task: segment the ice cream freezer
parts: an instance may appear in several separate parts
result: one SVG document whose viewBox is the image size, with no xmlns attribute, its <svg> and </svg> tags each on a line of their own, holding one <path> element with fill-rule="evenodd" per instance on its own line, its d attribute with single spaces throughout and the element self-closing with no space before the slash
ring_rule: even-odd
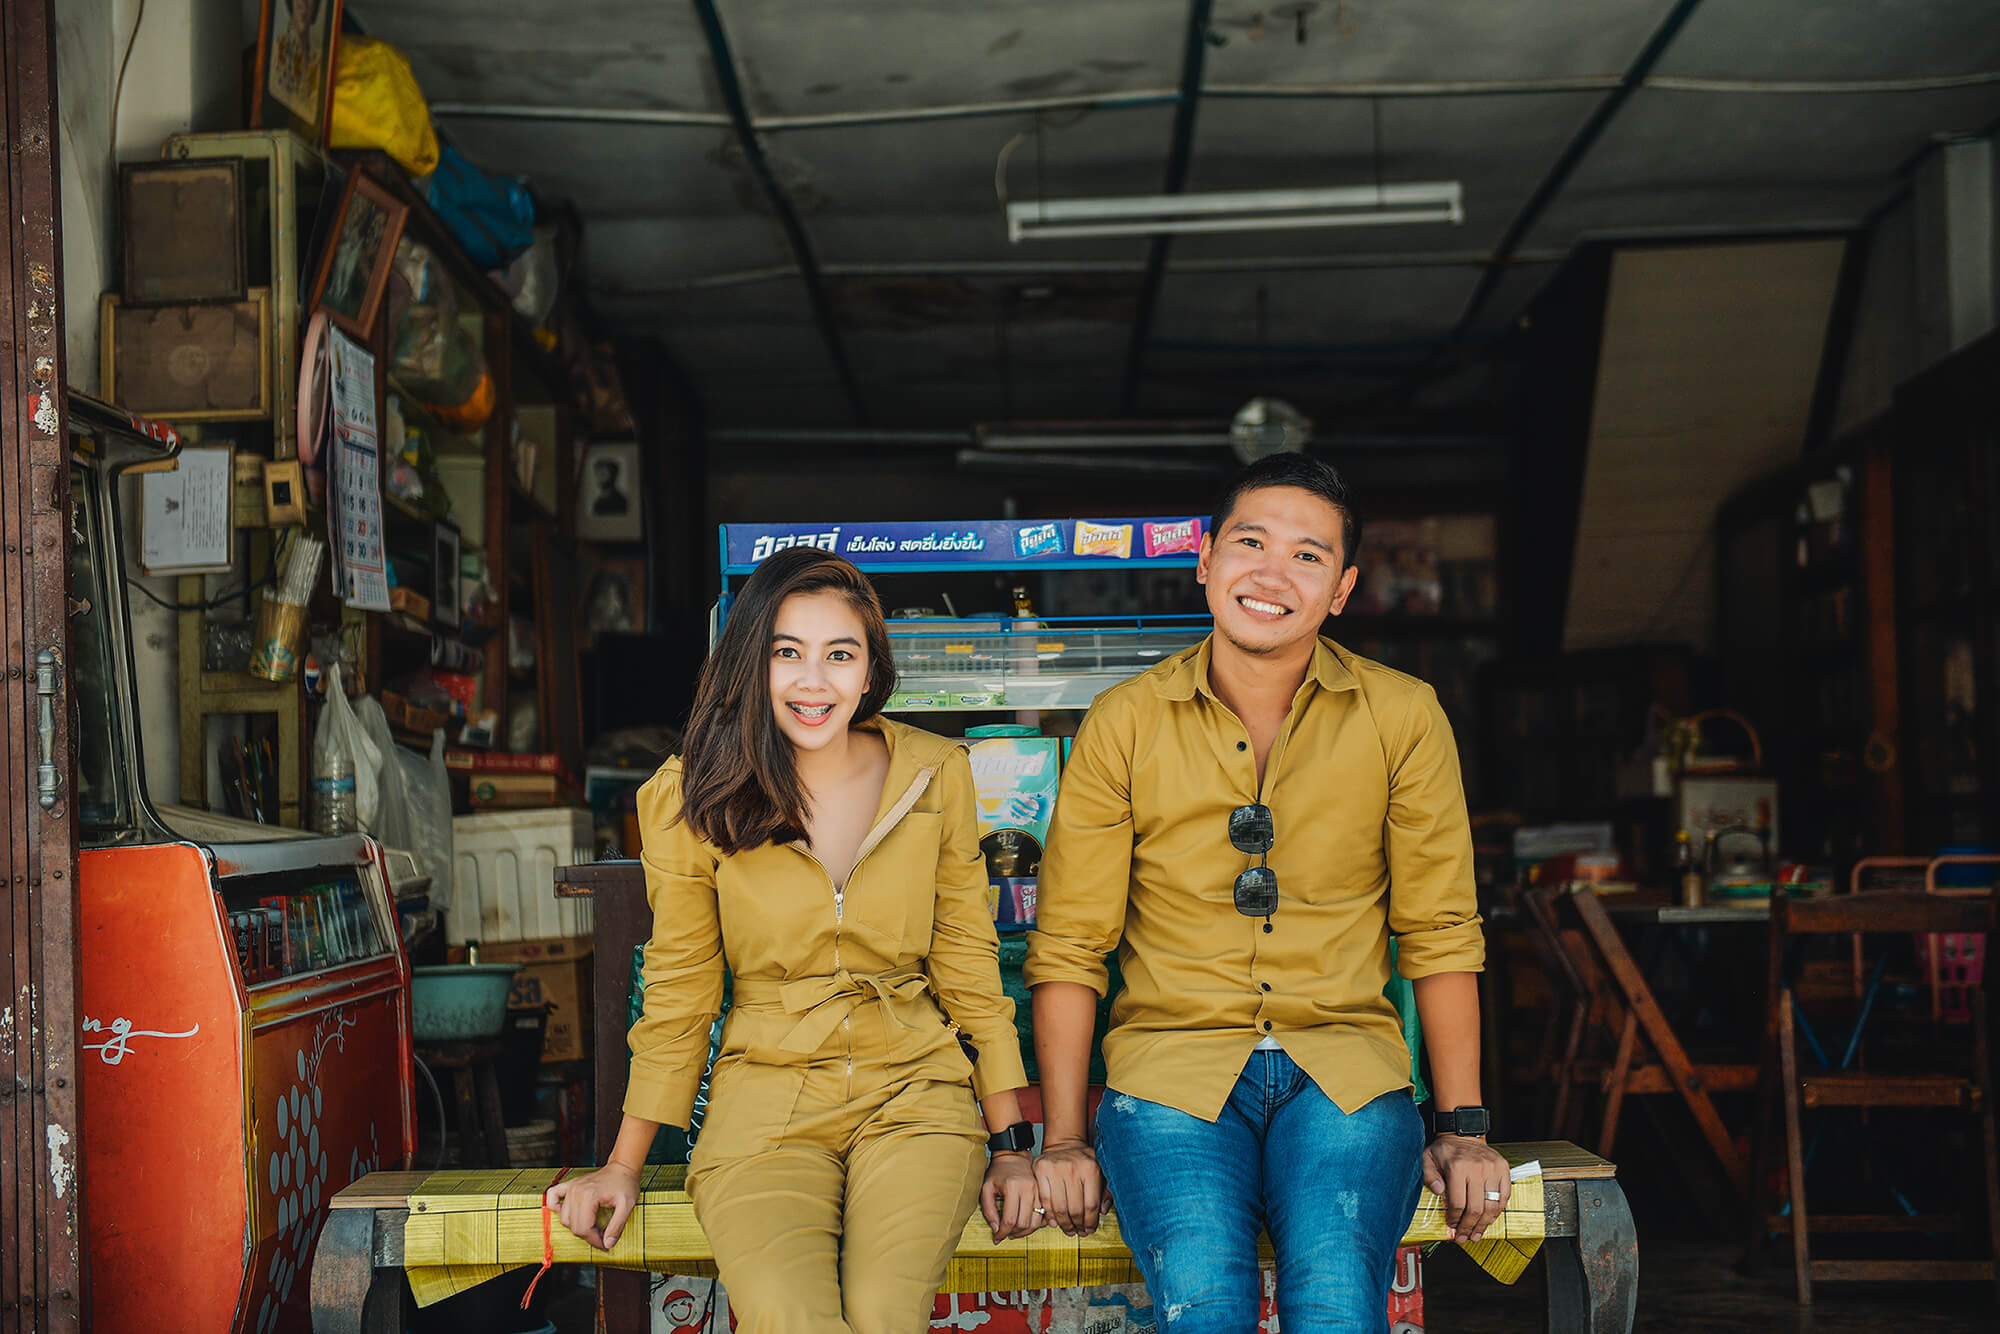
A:
<svg viewBox="0 0 2000 1334">
<path fill-rule="evenodd" d="M 96 1330 L 154 1331 L 170 1310 L 190 1328 L 255 1332 L 306 1328 L 307 1276 L 331 1195 L 372 1170 L 406 1166 L 415 1143 L 407 966 L 399 946 L 381 851 L 359 836 L 212 844 L 191 839 L 85 850 L 81 854 L 81 1131 L 93 1319 Z"/>
</svg>

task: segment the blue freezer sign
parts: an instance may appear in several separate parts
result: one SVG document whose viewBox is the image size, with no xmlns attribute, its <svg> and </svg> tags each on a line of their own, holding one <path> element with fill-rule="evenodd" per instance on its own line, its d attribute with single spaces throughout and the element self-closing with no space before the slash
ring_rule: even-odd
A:
<svg viewBox="0 0 2000 1334">
<path fill-rule="evenodd" d="M 802 546 L 843 555 L 868 568 L 932 568 L 955 565 L 988 567 L 1049 560 L 1071 566 L 1142 559 L 1187 564 L 1197 552 L 1203 525 L 1199 517 L 1113 520 L 978 520 L 943 524 L 900 522 L 853 524 L 769 525 L 724 525 L 724 563 L 739 573 L 762 562 L 779 551 Z"/>
</svg>

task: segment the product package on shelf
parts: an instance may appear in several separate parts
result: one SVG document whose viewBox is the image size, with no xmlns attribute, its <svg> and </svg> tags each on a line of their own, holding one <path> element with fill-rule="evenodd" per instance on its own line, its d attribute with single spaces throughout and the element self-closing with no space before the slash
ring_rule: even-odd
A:
<svg viewBox="0 0 2000 1334">
<path fill-rule="evenodd" d="M 1054 808 L 1059 766 L 1060 738 L 1010 735 L 975 737 L 969 746 L 980 842 L 986 858 L 989 877 L 989 896 L 997 926 L 1004 930 L 1027 930 L 1035 921 L 1036 879 Z"/>
</svg>

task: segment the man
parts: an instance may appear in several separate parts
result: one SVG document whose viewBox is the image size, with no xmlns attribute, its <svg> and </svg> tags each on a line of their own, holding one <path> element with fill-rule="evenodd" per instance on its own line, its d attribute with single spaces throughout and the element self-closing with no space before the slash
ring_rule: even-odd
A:
<svg viewBox="0 0 2000 1334">
<path fill-rule="evenodd" d="M 1506 1203 L 1509 1167 L 1483 1140 L 1476 977 L 1484 957 L 1463 791 L 1452 733 L 1429 686 L 1321 639 L 1318 629 L 1353 593 L 1359 523 L 1340 475 L 1326 463 L 1288 453 L 1253 464 L 1225 492 L 1196 566 L 1216 627 L 1202 644 L 1099 696 L 1078 733 L 1062 784 L 1040 880 L 1039 926 L 1025 962 L 1045 1106 L 1045 1150 L 1035 1169 L 1051 1221 L 1074 1236 L 1095 1229 L 1108 1187 L 1166 1334 L 1245 1334 L 1258 1326 L 1257 1234 L 1267 1228 L 1276 1252 L 1279 1321 L 1287 1334 L 1384 1329 L 1395 1251 L 1424 1183 L 1441 1196 L 1456 1241 L 1478 1240 Z M 1412 980 L 1428 1053 L 1439 1132 L 1428 1148 L 1410 1090 L 1410 1055 L 1389 999 L 1392 938 L 1400 975 Z M 1109 1081 L 1092 1142 L 1086 1127 L 1087 1069 L 1095 1009 L 1116 946 L 1125 980 L 1104 1045 Z"/>
<path fill-rule="evenodd" d="M 598 459 L 594 465 L 595 481 L 598 491 L 592 502 L 592 514 L 598 517 L 620 517 L 629 512 L 629 501 L 620 486 L 622 468 L 616 459 Z"/>
</svg>

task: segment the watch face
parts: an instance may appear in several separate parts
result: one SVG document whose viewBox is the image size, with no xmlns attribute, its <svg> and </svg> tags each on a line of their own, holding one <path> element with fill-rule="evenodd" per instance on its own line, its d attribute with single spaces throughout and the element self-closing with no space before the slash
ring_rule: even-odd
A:
<svg viewBox="0 0 2000 1334">
<path fill-rule="evenodd" d="M 1034 1141 L 1034 1132 L 1031 1125 L 1024 1123 L 1018 1123 L 989 1137 L 989 1146 L 1001 1150 L 1014 1150 L 1019 1151 L 1032 1149 Z"/>
</svg>

